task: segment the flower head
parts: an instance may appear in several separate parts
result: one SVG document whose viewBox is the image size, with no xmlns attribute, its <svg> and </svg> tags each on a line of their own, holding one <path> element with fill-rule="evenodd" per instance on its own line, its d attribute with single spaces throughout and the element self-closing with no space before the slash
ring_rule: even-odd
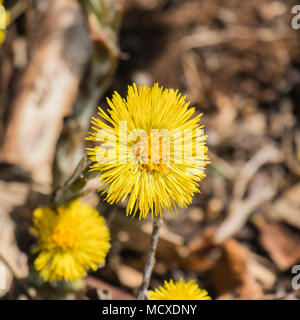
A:
<svg viewBox="0 0 300 320">
<path fill-rule="evenodd" d="M 208 294 L 206 290 L 200 289 L 196 283 L 192 279 L 188 282 L 184 282 L 181 278 L 179 281 L 175 282 L 172 280 L 164 282 L 164 286 L 160 286 L 159 289 L 155 289 L 155 291 L 149 291 L 149 300 L 211 300 L 211 298 Z"/>
<path fill-rule="evenodd" d="M 94 163 L 90 168 L 100 172 L 99 180 L 103 183 L 101 190 L 110 204 L 125 200 L 128 195 L 127 215 L 135 215 L 139 209 L 139 218 L 145 218 L 149 213 L 162 216 L 162 210 L 170 211 L 177 206 L 186 207 L 192 200 L 194 194 L 199 192 L 198 183 L 205 176 L 204 170 L 208 160 L 206 154 L 205 137 L 203 133 L 203 126 L 198 125 L 201 115 L 195 116 L 195 108 L 188 108 L 189 104 L 178 92 L 171 89 L 164 89 L 156 83 L 152 88 L 145 85 L 138 87 L 134 84 L 129 86 L 127 98 L 123 99 L 116 91 L 111 99 L 107 99 L 110 109 L 106 112 L 99 107 L 99 118 L 92 118 L 93 130 L 87 140 L 99 142 L 95 147 L 86 149 L 89 157 Z"/>
<path fill-rule="evenodd" d="M 48 207 L 40 208 L 36 209 L 33 214 L 33 229 L 39 238 L 38 245 L 34 252 L 40 252 L 34 262 L 35 267 L 46 281 L 56 281 L 65 280 L 70 281 L 79 279 L 85 276 L 89 268 L 93 270 L 97 270 L 99 264 L 103 264 L 110 247 L 110 236 L 109 231 L 105 223 L 105 219 L 99 215 L 97 210 L 79 200 L 75 200 L 56 209 L 56 211 Z"/>
<path fill-rule="evenodd" d="M 3 0 L 0 0 L 0 45 L 1 45 L 5 38 L 5 27 L 8 25 L 9 21 L 9 17 L 10 17 L 8 12 L 4 9 L 3 4 Z"/>
</svg>

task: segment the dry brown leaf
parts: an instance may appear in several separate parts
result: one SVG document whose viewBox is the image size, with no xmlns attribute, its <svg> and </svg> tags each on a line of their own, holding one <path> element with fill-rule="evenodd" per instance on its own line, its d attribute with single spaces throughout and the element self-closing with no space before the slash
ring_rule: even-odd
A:
<svg viewBox="0 0 300 320">
<path fill-rule="evenodd" d="M 272 224 L 264 222 L 257 224 L 260 232 L 259 240 L 264 249 L 268 252 L 273 261 L 275 262 L 279 269 L 283 271 L 287 270 L 295 264 L 300 261 L 300 238 L 286 227 L 280 224 Z"/>
<path fill-rule="evenodd" d="M 218 296 L 222 296 L 230 294 L 237 295 L 238 298 L 243 299 L 258 299 L 262 294 L 262 288 L 256 281 L 250 272 L 248 266 L 248 256 L 249 254 L 246 248 L 245 248 L 234 239 L 228 239 L 222 246 L 222 253 L 212 270 L 212 279 Z"/>
</svg>

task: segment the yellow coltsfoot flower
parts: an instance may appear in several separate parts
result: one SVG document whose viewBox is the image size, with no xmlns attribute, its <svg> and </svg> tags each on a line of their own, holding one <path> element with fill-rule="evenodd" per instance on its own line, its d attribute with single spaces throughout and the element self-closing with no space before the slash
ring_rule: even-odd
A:
<svg viewBox="0 0 300 320">
<path fill-rule="evenodd" d="M 180 281 L 175 282 L 172 280 L 164 282 L 164 286 L 160 286 L 159 288 L 154 291 L 149 291 L 149 300 L 211 300 L 211 298 L 208 294 L 206 290 L 200 289 L 196 283 L 192 280 L 186 282 L 182 279 L 178 280 Z"/>
<path fill-rule="evenodd" d="M 87 148 L 87 154 L 94 163 L 90 170 L 99 171 L 99 179 L 103 184 L 101 190 L 110 204 L 125 200 L 128 195 L 127 215 L 134 215 L 139 211 L 139 218 L 146 218 L 148 214 L 162 217 L 162 211 L 166 210 L 170 212 L 178 206 L 185 207 L 190 204 L 195 193 L 199 192 L 198 184 L 205 175 L 205 166 L 209 163 L 205 143 L 206 137 L 203 133 L 203 126 L 198 125 L 201 115 L 195 115 L 195 108 L 188 108 L 189 104 L 178 92 L 171 89 L 164 89 L 157 84 L 152 87 L 144 85 L 138 87 L 134 84 L 129 86 L 127 98 L 123 99 L 116 91 L 111 99 L 107 99 L 110 109 L 106 112 L 99 107 L 99 118 L 92 118 L 93 131 L 87 139 L 100 143 L 92 148 Z"/>
<path fill-rule="evenodd" d="M 39 238 L 37 247 L 33 251 L 39 253 L 34 262 L 34 266 L 39 272 L 45 281 L 57 281 L 64 280 L 71 281 L 84 277 L 89 269 L 96 271 L 99 265 L 104 263 L 107 254 L 110 248 L 110 235 L 104 218 L 100 216 L 97 210 L 79 200 L 76 200 L 58 207 L 56 211 L 48 207 L 40 208 L 36 209 L 33 214 L 33 230 Z"/>
<path fill-rule="evenodd" d="M 8 26 L 10 17 L 9 13 L 6 11 L 3 5 L 3 0 L 0 0 L 0 47 L 5 38 L 5 33 L 6 29 L 4 29 Z"/>
</svg>

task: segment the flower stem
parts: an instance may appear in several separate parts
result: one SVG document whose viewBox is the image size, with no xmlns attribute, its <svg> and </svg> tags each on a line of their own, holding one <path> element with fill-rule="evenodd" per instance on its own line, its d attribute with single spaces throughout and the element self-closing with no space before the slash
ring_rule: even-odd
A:
<svg viewBox="0 0 300 320">
<path fill-rule="evenodd" d="M 155 253 L 157 246 L 159 235 L 159 230 L 162 222 L 160 219 L 154 218 L 153 221 L 153 228 L 152 232 L 150 248 L 149 249 L 146 263 L 143 274 L 143 280 L 141 285 L 139 289 L 137 299 L 140 300 L 144 300 L 146 292 L 149 286 L 150 280 L 154 266 L 155 262 Z"/>
</svg>

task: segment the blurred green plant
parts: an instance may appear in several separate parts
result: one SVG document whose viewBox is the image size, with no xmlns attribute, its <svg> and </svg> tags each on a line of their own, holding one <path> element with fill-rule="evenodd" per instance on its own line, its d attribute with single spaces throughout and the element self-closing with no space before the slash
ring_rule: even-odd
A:
<svg viewBox="0 0 300 320">
<path fill-rule="evenodd" d="M 91 191 L 85 188 L 88 181 L 96 177 L 97 173 L 89 171 L 90 161 L 88 161 L 86 156 L 83 156 L 82 158 L 71 175 L 66 181 L 66 182 L 61 185 L 55 189 L 53 191 L 50 197 L 50 207 L 55 208 L 65 203 L 73 200 L 77 198 L 85 195 Z"/>
<path fill-rule="evenodd" d="M 113 0 L 78 0 L 86 17 L 93 43 L 93 48 L 91 57 L 74 106 L 72 115 L 65 119 L 63 132 L 60 137 L 57 145 L 55 158 L 53 165 L 53 188 L 60 186 L 70 176 L 72 171 L 83 155 L 84 149 L 84 138 L 89 125 L 89 121 L 96 108 L 99 101 L 109 86 L 117 67 L 119 55 L 118 40 L 118 35 L 122 16 L 121 11 Z M 57 196 L 67 189 L 71 194 L 74 186 L 69 185 L 64 187 L 55 195 L 63 201 L 64 196 Z M 71 197 L 70 193 L 66 198 Z M 80 183 L 77 179 L 75 183 Z"/>
</svg>

